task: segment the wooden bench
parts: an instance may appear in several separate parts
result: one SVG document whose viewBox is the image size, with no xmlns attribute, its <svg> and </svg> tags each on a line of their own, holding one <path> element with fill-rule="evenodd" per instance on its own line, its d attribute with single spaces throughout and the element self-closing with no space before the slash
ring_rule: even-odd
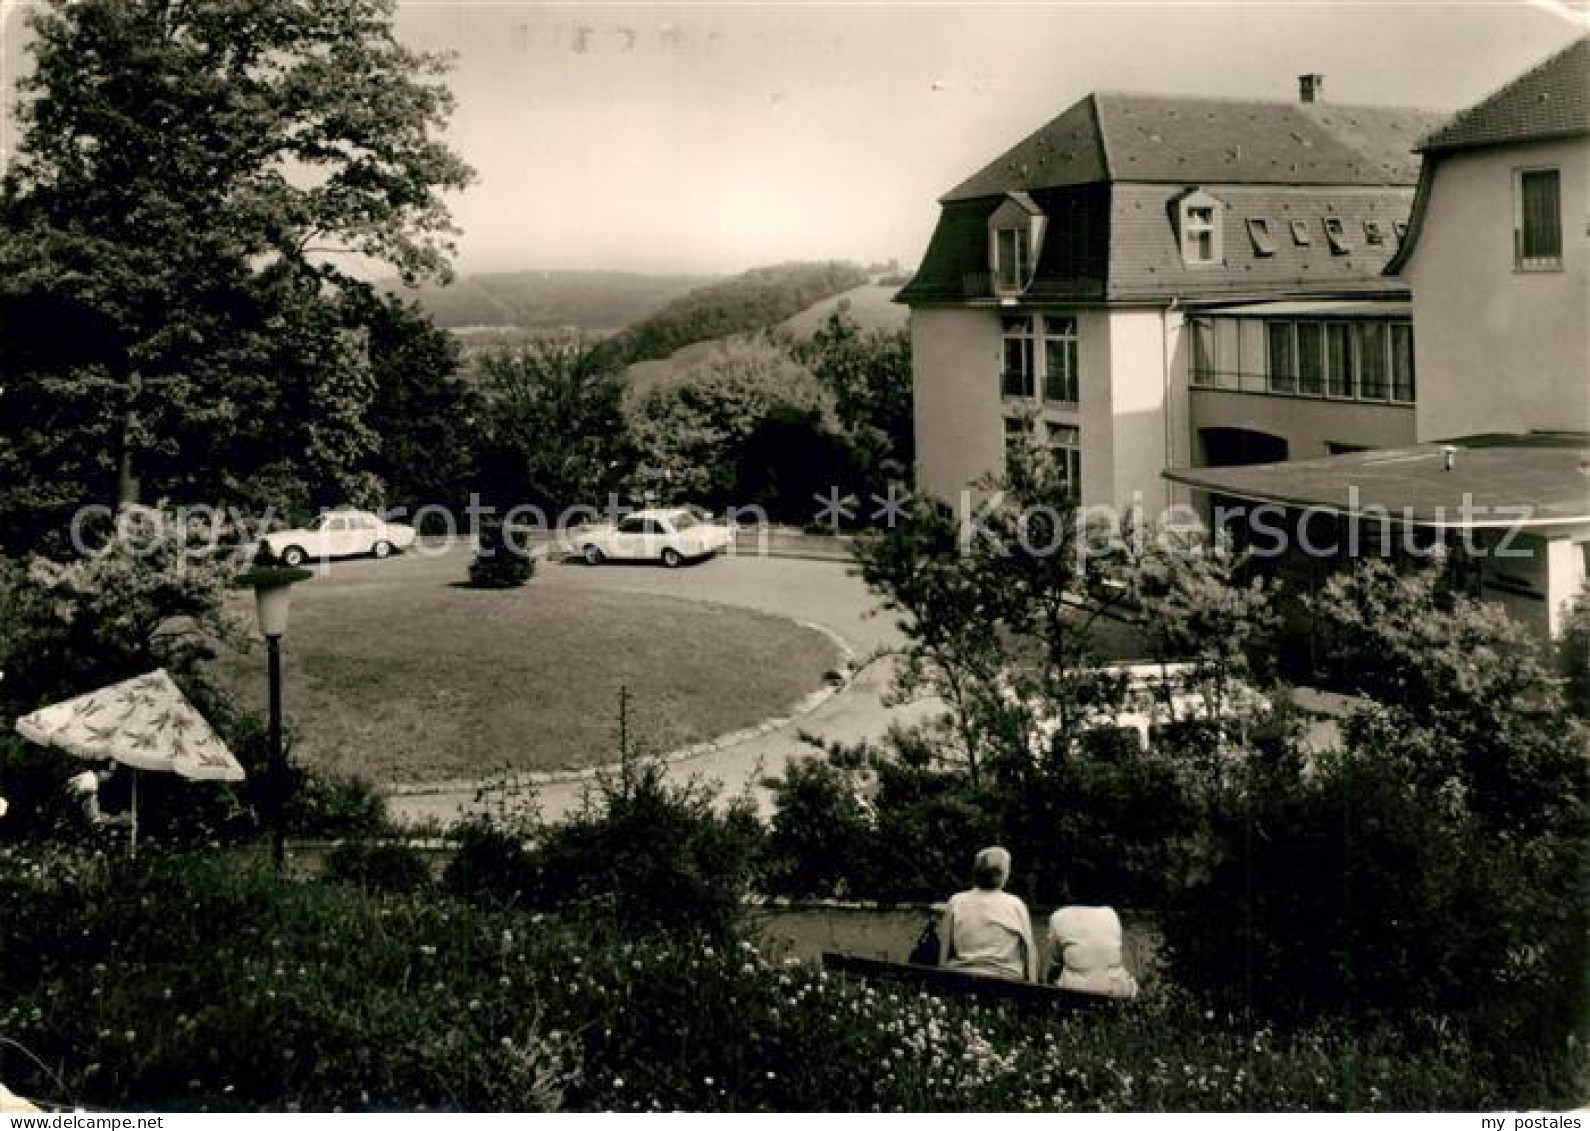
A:
<svg viewBox="0 0 1590 1131">
<path fill-rule="evenodd" d="M 1064 990 L 1045 984 L 1008 980 L 946 968 L 903 963 L 836 952 L 823 952 L 822 967 L 828 971 L 873 980 L 910 985 L 932 992 L 977 997 L 986 1000 L 1011 1001 L 1025 1006 L 1060 1010 L 1097 1009 L 1115 1004 L 1118 1000 L 1107 996 Z"/>
</svg>

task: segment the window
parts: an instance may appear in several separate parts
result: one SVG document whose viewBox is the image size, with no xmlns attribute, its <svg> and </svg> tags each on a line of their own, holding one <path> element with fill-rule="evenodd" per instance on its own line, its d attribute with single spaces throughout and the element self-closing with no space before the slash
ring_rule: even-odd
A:
<svg viewBox="0 0 1590 1131">
<path fill-rule="evenodd" d="M 1391 400 L 1404 403 L 1412 403 L 1415 399 L 1414 361 L 1412 328 L 1410 323 L 1394 323 L 1389 327 L 1391 366 Z"/>
<path fill-rule="evenodd" d="M 1517 175 L 1515 219 L 1515 256 L 1517 269 L 1522 271 L 1559 270 L 1562 266 L 1562 232 L 1560 198 L 1560 174 L 1558 169 L 1519 170 Z"/>
<path fill-rule="evenodd" d="M 1295 244 L 1299 246 L 1309 246 L 1311 241 L 1306 222 L 1299 219 L 1290 220 L 1290 230 Z"/>
<path fill-rule="evenodd" d="M 1215 330 L 1214 323 L 1201 319 L 1189 319 L 1186 324 L 1190 347 L 1191 371 L 1191 383 L 1196 386 L 1214 387 L 1218 383 Z"/>
<path fill-rule="evenodd" d="M 1032 398 L 1035 393 L 1034 335 L 1032 317 L 1024 316 L 1003 319 L 1003 367 L 1001 381 L 1001 392 L 1004 397 Z"/>
<path fill-rule="evenodd" d="M 1396 221 L 1393 225 L 1394 232 L 1399 242 L 1406 238 L 1407 232 L 1407 223 L 1402 221 Z"/>
<path fill-rule="evenodd" d="M 1269 322 L 1267 327 L 1269 362 L 1268 387 L 1270 392 L 1293 393 L 1296 389 L 1296 357 L 1292 322 Z"/>
<path fill-rule="evenodd" d="M 1074 496 L 1080 496 L 1080 446 L 1080 429 L 1076 426 L 1050 423 L 1047 430 L 1048 450 L 1053 466 L 1061 483 Z"/>
<path fill-rule="evenodd" d="M 995 235 L 995 275 L 997 288 L 1001 290 L 1019 291 L 1025 287 L 1027 275 L 1025 231 L 1019 228 L 996 228 Z"/>
<path fill-rule="evenodd" d="M 1323 219 L 1324 228 L 1330 248 L 1333 254 L 1346 254 L 1352 251 L 1353 247 L 1346 234 L 1344 224 L 1340 217 L 1328 216 Z"/>
<path fill-rule="evenodd" d="M 1215 210 L 1209 206 L 1187 207 L 1183 229 L 1183 255 L 1187 263 L 1213 263 L 1215 259 Z"/>
<path fill-rule="evenodd" d="M 1349 325 L 1345 323 L 1330 323 L 1325 326 L 1326 371 L 1326 394 L 1331 397 L 1342 398 L 1351 398 L 1354 392 L 1352 351 Z"/>
<path fill-rule="evenodd" d="M 1380 222 L 1374 219 L 1365 219 L 1363 223 L 1366 243 L 1373 245 L 1381 245 L 1384 241 L 1384 234 Z"/>
<path fill-rule="evenodd" d="M 1223 256 L 1222 223 L 1224 203 L 1200 189 L 1194 187 L 1175 199 L 1172 215 L 1183 261 L 1190 266 L 1219 265 Z"/>
<path fill-rule="evenodd" d="M 1078 368 L 1078 339 L 1075 319 L 1068 317 L 1046 317 L 1044 321 L 1044 399 L 1050 402 L 1075 406 L 1079 398 Z"/>
<path fill-rule="evenodd" d="M 1318 396 L 1323 394 L 1325 377 L 1323 324 L 1315 322 L 1299 322 L 1296 327 L 1296 340 L 1298 356 L 1298 391 L 1304 395 Z"/>
<path fill-rule="evenodd" d="M 1276 246 L 1269 230 L 1267 219 L 1254 217 L 1246 219 L 1246 227 L 1256 256 L 1272 256 L 1275 252 Z"/>
<path fill-rule="evenodd" d="M 1356 325 L 1358 393 L 1360 399 L 1371 400 L 1385 400 L 1387 396 L 1386 326 L 1380 322 L 1366 321 Z"/>
</svg>

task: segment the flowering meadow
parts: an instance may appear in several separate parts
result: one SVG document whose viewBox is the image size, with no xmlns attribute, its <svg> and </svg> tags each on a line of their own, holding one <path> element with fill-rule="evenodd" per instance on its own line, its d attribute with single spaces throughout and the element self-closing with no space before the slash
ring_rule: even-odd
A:
<svg viewBox="0 0 1590 1131">
<path fill-rule="evenodd" d="M 1530 1082 L 1481 1072 L 1462 1040 L 1434 1025 L 1392 1033 L 1323 1028 L 1287 1034 L 1209 1011 L 1160 982 L 1137 1003 L 1060 1017 L 851 981 L 764 951 L 755 938 L 631 935 L 600 915 L 582 918 L 471 904 L 428 888 L 410 895 L 382 894 L 342 881 L 281 879 L 227 854 L 149 855 L 136 864 L 11 849 L 0 857 L 0 1080 L 25 1096 L 92 1107 L 185 1109 L 774 1110 L 1188 1110 L 1491 1109 L 1549 1102 Z"/>
</svg>

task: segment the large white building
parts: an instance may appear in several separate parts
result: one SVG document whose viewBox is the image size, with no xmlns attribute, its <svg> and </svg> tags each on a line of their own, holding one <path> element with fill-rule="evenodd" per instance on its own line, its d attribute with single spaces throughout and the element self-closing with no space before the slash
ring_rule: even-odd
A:
<svg viewBox="0 0 1590 1131">
<path fill-rule="evenodd" d="M 1007 446 L 1035 432 L 1085 504 L 1158 511 L 1171 502 L 1279 508 L 1336 529 L 1391 513 L 1400 532 L 1380 543 L 1458 545 L 1468 582 L 1544 634 L 1557 632 L 1564 607 L 1584 583 L 1590 522 L 1590 105 L 1587 41 L 1582 39 L 1456 118 L 1409 110 L 1320 103 L 1318 76 L 1304 76 L 1298 104 L 1107 94 L 1087 97 L 948 193 L 921 269 L 898 298 L 911 307 L 918 487 L 949 500 L 1003 467 Z M 1309 554 L 1301 568 L 1314 581 L 1351 553 L 1376 552 L 1349 538 L 1335 554 Z"/>
<path fill-rule="evenodd" d="M 1441 119 L 1427 111 L 1322 104 L 1319 76 L 1304 76 L 1300 102 L 1278 103 L 1099 93 L 1082 100 L 941 198 L 942 215 L 919 271 L 898 298 L 911 307 L 918 485 L 951 501 L 982 477 L 1002 471 L 1006 447 L 1034 429 L 1086 503 L 1159 510 L 1173 498 L 1163 469 L 1188 464 L 1256 462 L 1413 441 L 1417 398 L 1407 285 L 1382 273 L 1405 234 L 1419 168 L 1412 145 Z"/>
<path fill-rule="evenodd" d="M 1409 230 L 1387 270 L 1412 285 L 1415 368 L 1420 376 L 1411 443 L 1365 445 L 1386 450 L 1246 468 L 1173 468 L 1166 477 L 1209 498 L 1323 511 L 1339 526 L 1390 514 L 1398 518 L 1398 540 L 1440 538 L 1458 549 L 1458 563 L 1474 591 L 1496 601 L 1544 636 L 1558 633 L 1565 608 L 1584 586 L 1590 554 L 1590 201 L 1590 40 L 1581 39 L 1432 132 L 1418 146 L 1424 159 Z"/>
</svg>

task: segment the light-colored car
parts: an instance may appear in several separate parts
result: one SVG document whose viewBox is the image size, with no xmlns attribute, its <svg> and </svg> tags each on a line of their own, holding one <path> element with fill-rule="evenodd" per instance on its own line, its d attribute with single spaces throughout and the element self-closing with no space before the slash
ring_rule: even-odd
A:
<svg viewBox="0 0 1590 1131">
<path fill-rule="evenodd" d="M 267 557 L 290 566 L 296 566 L 307 560 L 363 555 L 385 558 L 395 550 L 404 550 L 413 545 L 417 536 L 414 527 L 405 524 L 389 522 L 370 512 L 344 508 L 324 512 L 307 527 L 273 532 L 262 537 L 262 549 Z"/>
<path fill-rule="evenodd" d="M 726 549 L 735 536 L 731 527 L 705 519 L 697 512 L 687 508 L 641 510 L 625 516 L 615 523 L 598 525 L 578 530 L 573 539 L 575 550 L 589 564 L 596 565 L 608 560 L 657 560 L 671 568 L 690 560 L 707 557 Z"/>
</svg>

